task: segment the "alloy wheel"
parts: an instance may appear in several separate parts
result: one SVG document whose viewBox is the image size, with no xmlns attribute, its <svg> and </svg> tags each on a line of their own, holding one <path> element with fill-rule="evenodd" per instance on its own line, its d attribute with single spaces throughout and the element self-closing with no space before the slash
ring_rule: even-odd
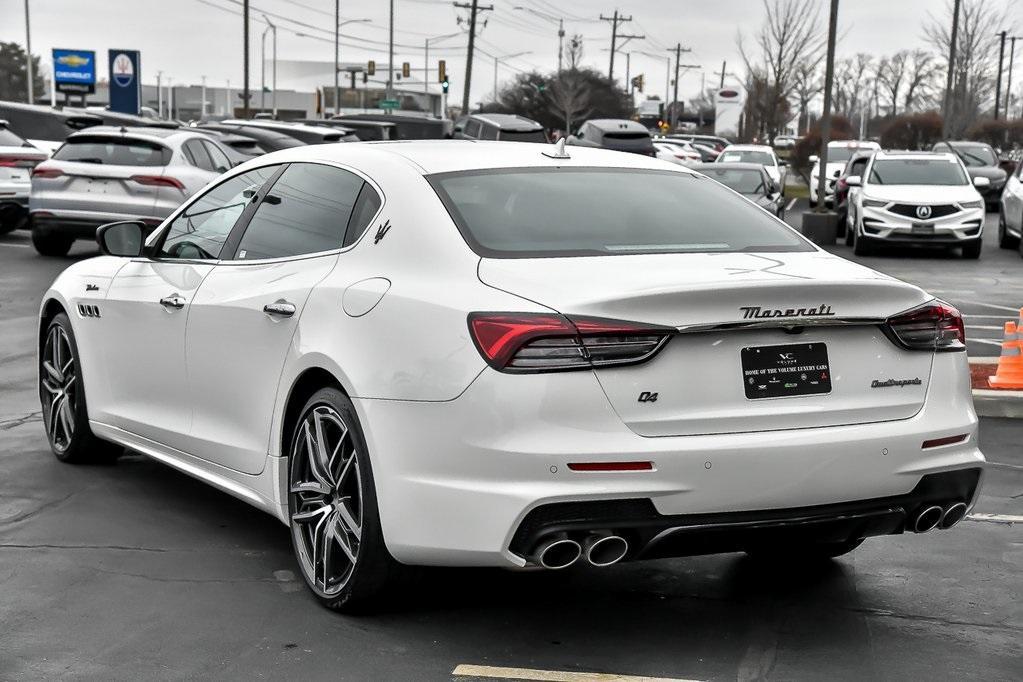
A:
<svg viewBox="0 0 1023 682">
<path fill-rule="evenodd" d="M 70 341 L 65 330 L 57 324 L 50 328 L 44 347 L 40 382 L 42 389 L 44 425 L 53 448 L 61 454 L 68 449 L 74 436 L 75 428 L 75 418 L 79 392 L 79 386 L 75 363 Z"/>
<path fill-rule="evenodd" d="M 350 579 L 358 561 L 362 536 L 363 498 L 360 458 L 352 432 L 340 414 L 332 406 L 320 404 L 307 411 L 297 427 L 291 450 L 290 498 L 291 528 L 299 562 L 311 587 L 321 596 L 330 597 L 339 594 Z"/>
</svg>

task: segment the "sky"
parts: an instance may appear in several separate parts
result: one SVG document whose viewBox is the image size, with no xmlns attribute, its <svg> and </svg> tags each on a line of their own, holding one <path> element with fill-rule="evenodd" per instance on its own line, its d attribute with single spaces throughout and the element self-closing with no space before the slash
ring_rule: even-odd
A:
<svg viewBox="0 0 1023 682">
<path fill-rule="evenodd" d="M 621 0 L 616 4 L 611 0 L 481 0 L 494 8 L 479 15 L 486 23 L 479 32 L 470 101 L 490 100 L 494 84 L 494 58 L 526 52 L 499 62 L 498 79 L 504 83 L 520 71 L 556 69 L 558 44 L 556 17 L 564 18 L 566 35 L 581 34 L 584 40 L 583 63 L 607 71 L 612 24 L 599 18 L 617 11 L 633 20 L 620 24 L 620 32 L 646 37 L 629 40 L 615 59 L 615 77 L 624 83 L 627 51 L 632 75 L 645 74 L 647 94 L 665 95 L 668 51 L 677 44 L 690 49 L 681 62 L 700 66 L 688 69 L 680 80 L 680 100 L 696 96 L 703 82 L 715 83 L 724 60 L 727 72 L 741 76 L 743 69 L 737 46 L 738 34 L 752 35 L 764 18 L 761 0 Z M 30 0 L 32 49 L 48 67 L 52 47 L 96 50 L 101 71 L 109 48 L 142 50 L 143 83 L 155 83 L 157 70 L 176 84 L 198 84 L 204 75 L 210 85 L 239 87 L 242 80 L 242 0 Z M 450 0 L 395 0 L 395 64 L 408 60 L 414 70 L 423 68 L 425 38 L 454 33 L 459 35 L 430 43 L 431 80 L 436 81 L 436 59 L 446 59 L 453 103 L 460 99 L 464 81 L 468 11 L 456 8 Z M 865 52 L 877 55 L 923 46 L 922 25 L 929 14 L 945 17 L 945 0 L 845 0 L 840 7 L 838 55 Z M 252 89 L 258 90 L 261 36 L 267 19 L 278 26 L 278 59 L 333 61 L 333 0 L 251 0 L 250 61 Z M 341 21 L 357 20 L 342 27 L 341 62 L 364 62 L 373 58 L 383 72 L 388 58 L 389 0 L 341 0 Z M 24 0 L 0 0 L 0 41 L 25 43 Z M 278 84 L 281 89 L 305 85 L 279 76 Z M 1013 3 L 1012 18 L 1022 24 L 1023 12 Z M 823 25 L 829 2 L 819 0 Z M 328 70 L 321 81 L 331 82 Z M 1012 0 L 984 0 L 1004 4 Z"/>
</svg>

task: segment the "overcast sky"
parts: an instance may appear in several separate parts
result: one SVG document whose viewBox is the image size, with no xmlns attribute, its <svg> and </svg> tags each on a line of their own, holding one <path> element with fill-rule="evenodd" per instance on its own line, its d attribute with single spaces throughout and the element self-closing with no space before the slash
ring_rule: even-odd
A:
<svg viewBox="0 0 1023 682">
<path fill-rule="evenodd" d="M 585 36 L 584 62 L 607 71 L 611 26 L 598 18 L 617 9 L 634 20 L 621 25 L 624 33 L 646 36 L 629 42 L 632 75 L 645 73 L 648 92 L 664 96 L 667 50 L 679 42 L 693 51 L 683 56 L 683 63 L 700 64 L 680 78 L 680 99 L 697 95 L 703 74 L 711 84 L 724 59 L 732 73 L 743 72 L 735 39 L 740 31 L 750 35 L 762 22 L 761 0 L 622 0 L 616 4 L 599 0 L 484 0 L 495 8 L 480 15 L 488 21 L 480 34 L 474 70 L 472 102 L 491 97 L 495 64 L 490 56 L 529 52 L 501 63 L 500 80 L 511 78 L 517 70 L 554 70 L 557 58 L 557 25 L 540 14 L 564 17 L 566 33 Z M 196 83 L 205 75 L 209 84 L 240 86 L 242 78 L 242 37 L 241 0 L 30 0 L 33 51 L 49 66 L 51 47 L 96 50 L 101 74 L 105 69 L 107 48 L 140 49 L 144 83 L 154 83 L 158 69 L 178 83 Z M 945 0 L 846 0 L 841 6 L 839 55 L 863 51 L 877 55 L 924 45 L 921 26 L 929 13 L 945 16 Z M 260 36 L 264 28 L 263 13 L 278 25 L 278 57 L 282 60 L 333 60 L 333 0 L 251 0 L 251 84 L 258 89 Z M 446 0 L 395 0 L 396 64 L 409 60 L 414 68 L 422 68 L 424 38 L 460 31 L 458 19 L 469 14 Z M 380 66 L 387 62 L 388 0 L 341 0 L 342 19 L 371 19 L 370 23 L 352 23 L 342 27 L 342 62 L 361 62 L 374 58 Z M 466 34 L 431 43 L 431 70 L 441 56 L 447 60 L 453 103 L 459 100 L 464 82 Z M 23 0 L 0 0 L 0 40 L 25 43 Z M 625 54 L 617 55 L 614 75 L 624 82 Z M 1013 3 L 1014 19 L 1020 24 L 1019 3 Z M 300 86 L 279 78 L 280 88 Z M 823 23 L 829 2 L 820 0 Z M 1003 4 L 1011 0 L 984 0 Z"/>
</svg>

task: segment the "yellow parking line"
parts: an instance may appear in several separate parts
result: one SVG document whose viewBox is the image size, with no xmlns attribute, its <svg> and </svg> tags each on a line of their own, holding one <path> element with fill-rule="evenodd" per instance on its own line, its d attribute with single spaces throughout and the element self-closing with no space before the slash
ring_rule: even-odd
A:
<svg viewBox="0 0 1023 682">
<path fill-rule="evenodd" d="M 561 671 L 554 671 L 520 668 L 487 666 L 464 664 L 460 664 L 451 673 L 456 676 L 512 680 L 520 680 L 546 682 L 697 682 L 691 679 L 621 675 L 604 673 Z"/>
</svg>

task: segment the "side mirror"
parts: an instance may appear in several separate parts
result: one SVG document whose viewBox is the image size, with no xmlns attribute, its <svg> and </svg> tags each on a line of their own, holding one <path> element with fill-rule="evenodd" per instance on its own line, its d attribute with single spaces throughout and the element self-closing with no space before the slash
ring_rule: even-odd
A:
<svg viewBox="0 0 1023 682">
<path fill-rule="evenodd" d="M 811 155 L 808 157 L 808 161 L 812 164 L 817 164 L 819 161 L 819 156 L 817 155 Z"/>
<path fill-rule="evenodd" d="M 985 177 L 975 177 L 973 180 L 973 185 L 977 188 L 987 188 L 990 186 L 990 182 L 989 178 Z"/>
<path fill-rule="evenodd" d="M 142 255 L 146 235 L 149 227 L 141 221 L 123 221 L 103 225 L 98 228 L 96 239 L 102 253 L 106 255 L 121 257 L 138 257 Z"/>
<path fill-rule="evenodd" d="M 862 187 L 862 176 L 850 176 L 845 179 L 846 186 L 851 187 Z"/>
<path fill-rule="evenodd" d="M 781 167 L 786 167 L 789 165 L 787 160 L 781 159 L 778 160 L 778 165 Z"/>
</svg>

